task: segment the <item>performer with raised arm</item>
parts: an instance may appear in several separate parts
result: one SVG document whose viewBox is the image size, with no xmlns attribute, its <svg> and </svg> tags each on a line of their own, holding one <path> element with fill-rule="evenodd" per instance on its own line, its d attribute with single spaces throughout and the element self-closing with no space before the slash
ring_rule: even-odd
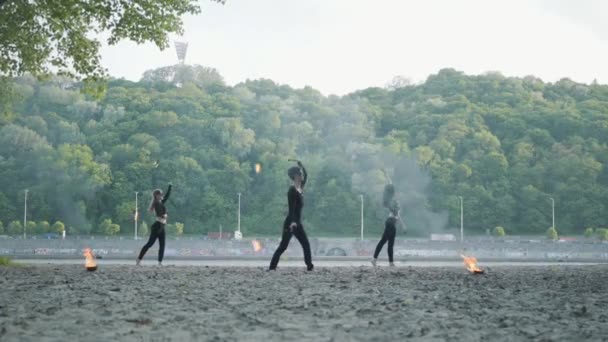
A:
<svg viewBox="0 0 608 342">
<path fill-rule="evenodd" d="M 388 211 L 388 216 L 385 222 L 385 228 L 381 239 L 377 245 L 371 263 L 375 268 L 377 264 L 377 259 L 385 243 L 388 243 L 388 251 L 389 264 L 392 268 L 395 266 L 393 256 L 393 248 L 396 235 L 396 225 L 398 220 L 402 223 L 404 231 L 407 230 L 399 215 L 400 207 L 399 202 L 395 199 L 396 193 L 395 187 L 384 169 L 383 171 L 385 176 L 388 181 L 384 188 L 383 197 L 383 205 Z"/>
<path fill-rule="evenodd" d="M 275 270 L 278 264 L 281 255 L 287 249 L 291 237 L 295 235 L 303 249 L 305 263 L 308 271 L 312 271 L 314 267 L 311 260 L 311 253 L 310 244 L 303 227 L 301 219 L 301 214 L 303 206 L 303 189 L 307 181 L 307 174 L 306 170 L 301 162 L 297 160 L 288 160 L 297 162 L 297 166 L 290 167 L 287 173 L 293 184 L 289 189 L 287 195 L 289 211 L 283 225 L 282 239 L 277 249 L 274 253 L 268 270 Z"/>
<path fill-rule="evenodd" d="M 139 266 L 141 261 L 148 250 L 155 242 L 157 238 L 159 241 L 158 264 L 161 265 L 163 260 L 165 245 L 165 226 L 167 223 L 168 214 L 165 205 L 166 201 L 168 200 L 171 193 L 172 185 L 169 183 L 167 191 L 163 196 L 163 191 L 159 189 L 153 190 L 153 197 L 148 210 L 155 213 L 156 220 L 151 227 L 149 240 L 142 248 L 135 264 Z"/>
</svg>

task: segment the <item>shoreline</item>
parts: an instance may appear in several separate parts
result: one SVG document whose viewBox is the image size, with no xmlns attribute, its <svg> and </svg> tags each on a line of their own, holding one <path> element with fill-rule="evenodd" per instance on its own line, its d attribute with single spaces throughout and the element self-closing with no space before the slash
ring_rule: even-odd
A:
<svg viewBox="0 0 608 342">
<path fill-rule="evenodd" d="M 210 267 L 239 267 L 252 268 L 267 267 L 270 260 L 266 258 L 225 258 L 185 259 L 167 258 L 163 262 L 163 266 L 187 266 Z M 528 267 L 563 266 L 607 265 L 607 263 L 599 261 L 569 261 L 565 262 L 549 261 L 518 261 L 500 260 L 478 260 L 478 267 Z M 318 258 L 312 260 L 316 268 L 328 268 L 371 267 L 370 258 Z M 410 267 L 423 268 L 427 267 L 432 268 L 439 267 L 464 268 L 464 262 L 451 259 L 439 260 L 401 260 L 395 259 L 396 268 L 405 268 Z M 29 265 L 84 265 L 84 258 L 13 258 L 14 263 Z M 99 266 L 112 265 L 134 265 L 134 259 L 116 258 L 104 258 L 95 260 Z M 288 258 L 280 260 L 279 267 L 287 267 L 291 268 L 304 267 L 303 258 Z M 142 266 L 157 265 L 155 257 L 149 257 L 142 260 Z M 381 268 L 388 267 L 388 260 L 379 259 L 377 265 Z"/>
</svg>

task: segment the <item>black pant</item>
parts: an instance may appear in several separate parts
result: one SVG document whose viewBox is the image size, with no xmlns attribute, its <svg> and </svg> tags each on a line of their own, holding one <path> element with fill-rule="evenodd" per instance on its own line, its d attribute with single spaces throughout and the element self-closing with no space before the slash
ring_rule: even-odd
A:
<svg viewBox="0 0 608 342">
<path fill-rule="evenodd" d="M 283 228 L 283 232 L 281 241 L 277 249 L 274 253 L 271 261 L 269 269 L 272 270 L 276 269 L 279 259 L 282 254 L 287 248 L 289 244 L 291 237 L 295 235 L 296 238 L 300 243 L 303 249 L 304 256 L 304 260 L 308 270 L 313 270 L 313 265 L 311 259 L 311 253 L 310 244 L 307 237 L 302 224 L 298 223 L 296 227 L 292 233 L 289 227 L 290 222 L 285 221 Z"/>
<path fill-rule="evenodd" d="M 139 257 L 141 261 L 148 250 L 154 243 L 158 237 L 159 243 L 158 262 L 162 262 L 164 254 L 165 244 L 165 231 L 164 227 L 165 225 L 157 221 L 152 225 L 149 239 L 147 243 L 143 247 L 140 252 Z"/>
<path fill-rule="evenodd" d="M 393 247 L 395 239 L 396 233 L 396 218 L 390 217 L 385 221 L 385 229 L 382 237 L 377 246 L 375 250 L 374 256 L 377 260 L 379 254 L 381 251 L 385 243 L 388 241 L 388 252 L 389 262 L 393 262 Z"/>
</svg>

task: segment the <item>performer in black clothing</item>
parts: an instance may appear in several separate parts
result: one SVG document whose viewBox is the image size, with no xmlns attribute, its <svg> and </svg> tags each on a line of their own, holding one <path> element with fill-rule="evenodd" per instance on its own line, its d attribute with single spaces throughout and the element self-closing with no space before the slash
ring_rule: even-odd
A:
<svg viewBox="0 0 608 342">
<path fill-rule="evenodd" d="M 311 254 L 310 245 L 303 226 L 301 222 L 301 213 L 303 205 L 303 197 L 302 192 L 307 180 L 307 173 L 302 163 L 297 161 L 298 166 L 291 167 L 288 171 L 288 175 L 294 184 L 289 188 L 288 194 L 288 199 L 289 213 L 284 222 L 283 227 L 282 239 L 271 260 L 269 270 L 275 270 L 278 264 L 280 256 L 287 248 L 290 240 L 293 235 L 297 238 L 303 248 L 304 256 L 304 260 L 308 271 L 312 271 L 314 266 L 311 260 Z"/>
<path fill-rule="evenodd" d="M 157 238 L 159 241 L 159 247 L 158 260 L 159 266 L 162 265 L 163 255 L 164 257 L 165 241 L 165 226 L 168 218 L 167 211 L 164 205 L 169 198 L 171 191 L 173 185 L 169 184 L 166 194 L 163 195 L 162 190 L 158 189 L 154 190 L 152 202 L 149 207 L 149 211 L 155 213 L 156 217 L 156 221 L 151 227 L 150 236 L 148 242 L 143 246 L 137 259 L 135 264 L 139 265 L 144 256 L 148 250 L 154 243 Z"/>
<path fill-rule="evenodd" d="M 388 251 L 389 265 L 394 268 L 393 252 L 393 248 L 396 235 L 396 228 L 397 220 L 401 220 L 399 214 L 400 208 L 399 203 L 395 198 L 395 188 L 385 172 L 385 176 L 389 179 L 389 184 L 385 185 L 383 196 L 383 206 L 388 209 L 389 212 L 388 217 L 385 222 L 385 229 L 381 239 L 377 245 L 375 251 L 374 256 L 371 262 L 374 267 L 376 267 L 377 259 L 385 243 L 388 242 Z"/>
</svg>

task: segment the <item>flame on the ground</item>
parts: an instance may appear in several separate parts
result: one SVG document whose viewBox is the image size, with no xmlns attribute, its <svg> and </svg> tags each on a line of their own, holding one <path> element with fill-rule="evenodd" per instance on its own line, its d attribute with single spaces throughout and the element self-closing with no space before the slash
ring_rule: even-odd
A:
<svg viewBox="0 0 608 342">
<path fill-rule="evenodd" d="M 97 267 L 96 264 L 92 251 L 90 248 L 85 248 L 83 254 L 86 259 L 85 264 L 85 268 L 90 271 L 95 271 Z"/>
<path fill-rule="evenodd" d="M 257 240 L 252 240 L 252 245 L 255 252 L 257 252 L 261 251 L 263 247 L 261 242 Z"/>
<path fill-rule="evenodd" d="M 260 163 L 256 163 L 255 166 L 255 171 L 256 173 L 260 173 L 262 168 L 261 164 Z"/>
<path fill-rule="evenodd" d="M 463 258 L 464 264 L 468 271 L 472 273 L 482 273 L 485 271 L 477 266 L 477 260 L 475 257 L 462 255 L 460 256 Z"/>
</svg>

